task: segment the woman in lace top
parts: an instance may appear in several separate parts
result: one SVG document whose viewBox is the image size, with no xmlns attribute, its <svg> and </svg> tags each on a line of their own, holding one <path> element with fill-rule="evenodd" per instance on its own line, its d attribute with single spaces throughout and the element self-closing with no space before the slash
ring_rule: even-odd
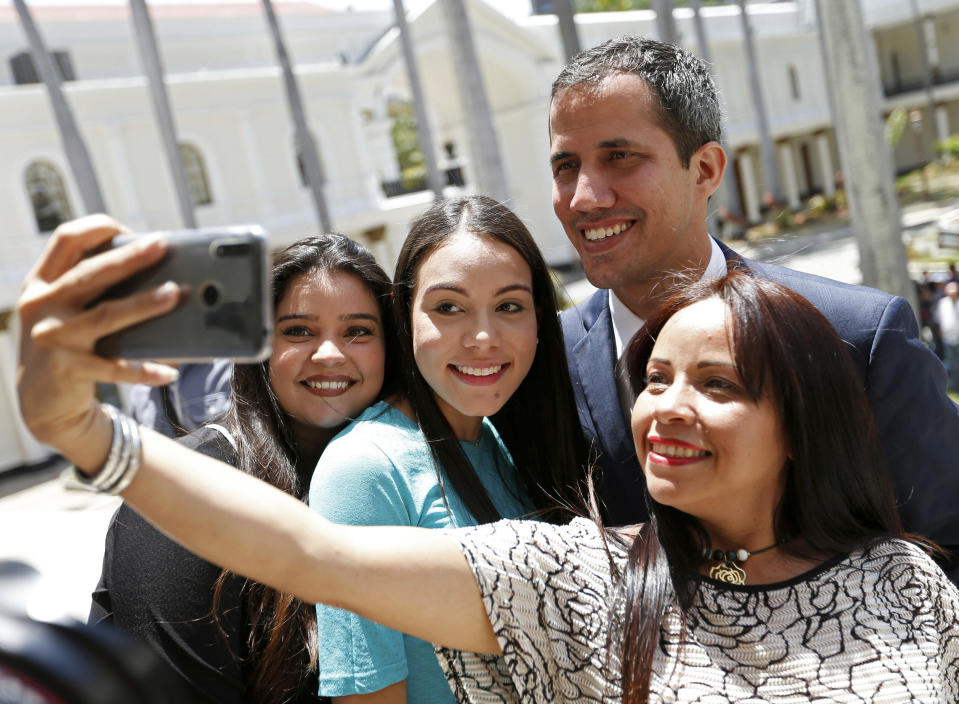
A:
<svg viewBox="0 0 959 704">
<path fill-rule="evenodd" d="M 921 539 L 904 536 L 898 523 L 866 400 L 846 352 L 828 322 L 800 296 L 777 285 L 734 272 L 723 279 L 689 287 L 649 320 L 645 331 L 631 345 L 628 366 L 641 389 L 631 417 L 634 437 L 647 482 L 652 520 L 630 531 L 607 532 L 582 518 L 564 527 L 508 521 L 460 531 L 334 526 L 286 495 L 143 428 L 139 468 L 122 496 L 172 537 L 211 561 L 309 601 L 337 606 L 440 645 L 440 658 L 461 702 L 492 702 L 959 701 L 959 593 L 930 558 Z M 163 244 L 118 249 L 87 260 L 75 274 L 76 252 L 91 248 L 82 233 L 66 240 L 55 236 L 25 286 L 18 310 L 22 328 L 18 378 L 22 414 L 35 436 L 57 448 L 91 478 L 101 470 L 112 446 L 130 444 L 92 394 L 94 380 L 162 383 L 166 374 L 154 364 L 135 367 L 93 357 L 93 343 L 100 335 L 170 309 L 177 298 L 159 292 L 86 313 L 84 305 L 108 285 L 155 260 Z"/>
</svg>

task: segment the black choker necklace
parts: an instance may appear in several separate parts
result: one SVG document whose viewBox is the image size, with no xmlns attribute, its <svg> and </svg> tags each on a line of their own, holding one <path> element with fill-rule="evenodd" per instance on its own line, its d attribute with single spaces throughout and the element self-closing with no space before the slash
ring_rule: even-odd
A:
<svg viewBox="0 0 959 704">
<path fill-rule="evenodd" d="M 718 563 L 709 569 L 708 576 L 713 579 L 731 584 L 744 585 L 746 574 L 740 563 L 745 563 L 749 556 L 772 550 L 788 541 L 784 538 L 764 548 L 750 552 L 744 549 L 726 551 L 712 550 L 708 547 L 704 548 L 703 553 L 704 559 L 710 559 Z"/>
</svg>

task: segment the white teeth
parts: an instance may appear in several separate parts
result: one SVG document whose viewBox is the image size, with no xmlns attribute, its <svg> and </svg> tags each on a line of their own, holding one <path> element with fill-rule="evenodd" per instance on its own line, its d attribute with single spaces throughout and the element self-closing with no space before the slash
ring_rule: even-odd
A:
<svg viewBox="0 0 959 704">
<path fill-rule="evenodd" d="M 329 390 L 342 390 L 348 388 L 350 381 L 339 380 L 337 381 L 305 381 L 306 385 L 314 389 Z"/>
<path fill-rule="evenodd" d="M 629 222 L 630 223 L 620 223 L 610 227 L 602 228 L 604 227 L 584 230 L 584 236 L 591 241 L 597 241 L 619 233 L 627 229 L 633 223 Z"/>
<path fill-rule="evenodd" d="M 482 368 L 454 365 L 457 370 L 461 373 L 474 376 L 489 376 L 498 373 L 503 367 L 503 365 L 499 365 Z"/>
<path fill-rule="evenodd" d="M 705 450 L 695 450 L 678 446 L 655 443 L 651 443 L 651 449 L 658 454 L 669 457 L 681 458 L 706 457 L 709 453 Z"/>
</svg>

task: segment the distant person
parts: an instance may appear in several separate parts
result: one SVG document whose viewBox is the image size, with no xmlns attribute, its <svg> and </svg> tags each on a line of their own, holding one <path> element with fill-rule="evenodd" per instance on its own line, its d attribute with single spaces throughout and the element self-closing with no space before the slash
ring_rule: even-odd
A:
<svg viewBox="0 0 959 704">
<path fill-rule="evenodd" d="M 232 397 L 224 416 L 180 439 L 181 445 L 230 464 L 304 501 L 317 459 L 332 437 L 385 392 L 390 392 L 397 376 L 392 370 L 394 338 L 388 308 L 390 281 L 368 250 L 343 235 L 324 235 L 300 239 L 275 255 L 271 283 L 275 319 L 270 359 L 258 364 L 238 364 L 233 368 Z M 269 587 L 220 569 L 170 540 L 126 504 L 115 514 L 106 538 L 102 574 L 93 596 L 90 623 L 108 622 L 147 641 L 168 662 L 198 700 L 229 704 L 305 704 L 317 701 L 317 656 L 325 644 L 317 642 L 315 607 Z M 229 374 L 229 364 L 207 365 L 182 365 L 179 374 L 194 374 L 199 388 L 219 376 L 202 374 L 202 367 Z M 86 219 L 64 226 L 79 228 L 96 220 Z M 109 220 L 101 225 L 106 235 L 117 226 Z M 201 420 L 190 413 L 191 424 Z"/>
<path fill-rule="evenodd" d="M 959 281 L 949 281 L 944 288 L 944 294 L 936 304 L 935 315 L 942 341 L 944 356 L 944 361 L 947 371 L 950 389 L 959 393 Z"/>
<path fill-rule="evenodd" d="M 169 437 L 180 437 L 196 430 L 211 420 L 220 416 L 230 407 L 230 381 L 233 365 L 229 360 L 217 360 L 207 363 L 184 363 L 177 365 L 179 375 L 177 379 L 161 387 L 151 387 L 141 384 L 135 385 L 129 390 L 128 405 L 131 416 L 139 423 Z"/>
<path fill-rule="evenodd" d="M 853 353 L 857 373 L 867 389 L 907 530 L 926 535 L 952 550 L 959 547 L 959 408 L 946 397 L 943 365 L 918 337 L 916 317 L 905 300 L 877 291 L 747 260 L 709 235 L 706 224 L 707 204 L 722 180 L 727 158 L 722 146 L 722 105 L 708 65 L 678 47 L 647 39 L 623 36 L 576 55 L 553 83 L 549 120 L 554 210 L 583 263 L 588 280 L 600 290 L 577 307 L 563 311 L 562 320 L 581 424 L 599 454 L 601 497 L 611 526 L 646 521 L 642 476 L 627 425 L 632 396 L 622 370 L 623 351 L 647 318 L 680 281 L 719 277 L 738 268 L 784 285 L 804 296 L 830 320 Z"/>
<path fill-rule="evenodd" d="M 939 359 L 943 359 L 942 341 L 938 323 L 935 314 L 935 308 L 939 297 L 936 283 L 930 279 L 917 284 L 916 289 L 919 302 L 919 319 L 922 338 L 923 338 Z"/>
</svg>

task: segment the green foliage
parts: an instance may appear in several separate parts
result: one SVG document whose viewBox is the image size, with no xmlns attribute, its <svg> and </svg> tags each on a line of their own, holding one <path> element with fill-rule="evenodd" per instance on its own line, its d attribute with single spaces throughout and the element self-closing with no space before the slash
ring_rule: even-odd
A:
<svg viewBox="0 0 959 704">
<path fill-rule="evenodd" d="M 946 139 L 938 142 L 936 146 L 938 151 L 943 154 L 946 154 L 954 158 L 959 158 L 959 134 L 955 134 Z"/>
<path fill-rule="evenodd" d="M 404 185 L 409 185 L 423 181 L 426 174 L 425 162 L 418 136 L 416 119 L 412 103 L 394 100 L 389 103 L 387 110 L 390 117 L 393 121 L 391 133 L 401 172 L 401 178 Z"/>
<path fill-rule="evenodd" d="M 908 113 L 903 107 L 896 107 L 890 114 L 886 120 L 884 130 L 886 140 L 894 150 L 898 144 L 908 121 Z"/>
<path fill-rule="evenodd" d="M 845 206 L 845 193 L 841 190 L 837 190 L 833 196 L 827 197 L 822 194 L 813 195 L 809 200 L 807 204 L 806 212 L 809 219 L 813 219 L 821 217 L 827 214 L 834 213 L 841 207 Z"/>
</svg>

